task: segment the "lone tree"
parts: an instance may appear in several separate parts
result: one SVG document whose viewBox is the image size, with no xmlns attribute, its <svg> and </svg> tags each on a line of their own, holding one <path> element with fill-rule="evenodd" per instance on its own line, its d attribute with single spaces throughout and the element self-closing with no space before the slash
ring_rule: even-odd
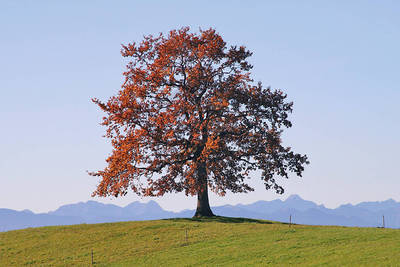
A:
<svg viewBox="0 0 400 267">
<path fill-rule="evenodd" d="M 253 54 L 242 46 L 232 46 L 228 49 L 222 37 L 213 29 L 202 30 L 197 34 L 190 32 L 188 27 L 177 30 L 171 30 L 167 37 L 161 34 L 157 37 L 146 36 L 140 44 L 134 43 L 122 46 L 122 55 L 130 59 L 124 74 L 125 80 L 119 93 L 104 103 L 97 99 L 91 99 L 107 114 L 102 123 L 107 129 L 105 137 L 110 138 L 113 148 L 112 153 L 106 160 L 108 166 L 103 170 L 89 173 L 94 176 L 101 176 L 101 181 L 92 196 L 125 195 L 130 187 L 137 195 L 148 196 L 161 196 L 168 192 L 183 192 L 187 195 L 197 195 L 198 199 L 195 216 L 214 216 L 209 205 L 208 188 L 222 196 L 229 190 L 233 192 L 247 192 L 255 190 L 244 181 L 251 171 L 260 169 L 266 189 L 274 188 L 280 195 L 285 190 L 276 182 L 276 176 L 287 177 L 291 171 L 301 177 L 305 164 L 309 164 L 306 155 L 295 154 L 289 147 L 283 147 L 280 138 L 283 128 L 292 127 L 287 115 L 292 112 L 292 102 L 285 102 L 286 96 L 282 91 L 262 87 L 261 83 L 254 85 L 249 72 L 252 67 L 246 60 Z"/>
</svg>

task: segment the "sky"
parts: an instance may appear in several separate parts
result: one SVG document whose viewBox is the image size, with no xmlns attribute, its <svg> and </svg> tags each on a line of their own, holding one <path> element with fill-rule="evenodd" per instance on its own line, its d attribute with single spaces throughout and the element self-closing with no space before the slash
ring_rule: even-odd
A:
<svg viewBox="0 0 400 267">
<path fill-rule="evenodd" d="M 141 198 L 130 192 L 126 197 L 112 198 L 92 198 L 91 193 L 95 190 L 100 178 L 88 176 L 87 171 L 95 171 L 105 167 L 105 159 L 112 149 L 104 137 L 105 129 L 99 124 L 104 115 L 90 99 L 95 97 L 105 101 L 120 90 L 126 62 L 120 54 L 121 44 L 141 41 L 144 35 L 163 33 L 188 25 L 193 32 L 213 27 L 229 45 L 244 45 L 254 53 L 250 60 L 253 65 L 252 77 L 266 86 L 282 89 L 294 103 L 294 111 L 290 118 L 294 126 L 284 132 L 283 143 L 292 147 L 295 152 L 308 155 L 310 162 L 302 178 L 278 179 L 285 189 L 284 195 L 278 195 L 273 191 L 266 191 L 257 172 L 251 175 L 249 182 L 257 190 L 247 194 L 228 194 L 223 198 L 210 194 L 210 205 L 215 206 L 229 204 L 250 203 L 260 200 L 284 199 L 293 194 L 331 208 L 347 203 L 392 199 L 399 201 L 400 176 L 399 172 L 400 130 L 400 74 L 400 3 L 396 1 L 317 1 L 100 1 L 26 1 L 0 0 L 0 207 L 19 210 L 29 209 L 35 212 L 48 212 L 66 204 L 92 200 L 124 206 L 134 201 L 156 200 L 164 209 L 176 211 L 196 208 L 196 198 L 178 194 L 170 194 L 160 198 Z"/>
</svg>

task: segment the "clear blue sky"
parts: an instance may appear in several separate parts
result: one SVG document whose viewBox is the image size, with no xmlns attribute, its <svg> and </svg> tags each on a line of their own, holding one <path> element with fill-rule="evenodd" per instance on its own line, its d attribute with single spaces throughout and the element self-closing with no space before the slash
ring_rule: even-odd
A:
<svg viewBox="0 0 400 267">
<path fill-rule="evenodd" d="M 105 167 L 104 159 L 111 151 L 106 139 L 101 137 L 105 130 L 99 125 L 103 114 L 89 99 L 95 97 L 105 100 L 116 93 L 120 87 L 125 63 L 119 52 L 121 43 L 140 41 L 143 35 L 155 34 L 188 25 L 193 29 L 214 27 L 230 45 L 244 45 L 254 53 L 252 58 L 254 78 L 270 86 L 283 89 L 294 103 L 294 112 L 291 118 L 294 126 L 286 132 L 284 141 L 298 152 L 308 154 L 311 162 L 302 178 L 293 177 L 283 182 L 287 192 L 281 196 L 264 189 L 257 174 L 253 174 L 251 183 L 257 187 L 255 193 L 230 195 L 221 198 L 211 195 L 211 205 L 233 204 L 284 198 L 295 193 L 304 198 L 333 207 L 341 204 L 392 198 L 399 201 L 400 105 L 400 5 L 397 1 L 153 1 L 25 1 L 1 0 L 0 8 L 0 208 L 31 209 L 37 213 L 52 210 L 63 204 L 88 200 L 98 181 L 85 173 Z M 174 194 L 156 200 L 166 209 L 177 210 L 195 207 L 196 199 Z M 141 199 L 131 193 L 123 198 L 99 199 L 104 202 L 122 205 Z"/>
</svg>

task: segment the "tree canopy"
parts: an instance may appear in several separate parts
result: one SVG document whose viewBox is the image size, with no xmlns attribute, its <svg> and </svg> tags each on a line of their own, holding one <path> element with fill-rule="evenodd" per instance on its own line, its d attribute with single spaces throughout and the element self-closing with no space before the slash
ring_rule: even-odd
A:
<svg viewBox="0 0 400 267">
<path fill-rule="evenodd" d="M 252 68 L 247 59 L 253 54 L 243 46 L 228 46 L 214 29 L 202 30 L 198 33 L 191 33 L 188 27 L 170 31 L 168 35 L 147 36 L 139 43 L 132 43 L 122 46 L 121 54 L 130 60 L 124 74 L 125 80 L 120 91 L 105 103 L 97 99 L 92 99 L 106 114 L 102 123 L 107 128 L 105 137 L 110 138 L 113 147 L 112 154 L 106 159 L 107 165 L 104 170 L 89 173 L 94 176 L 100 176 L 101 180 L 93 195 L 104 196 L 114 196 L 125 195 L 130 189 L 138 195 L 149 196 L 160 196 L 170 192 L 183 192 L 187 195 L 198 195 L 197 216 L 209 216 L 213 215 L 209 206 L 207 188 L 222 196 L 228 191 L 235 192 L 247 192 L 255 190 L 245 181 L 251 171 L 262 170 L 261 178 L 264 182 L 266 189 L 273 189 L 278 193 L 283 193 L 284 189 L 279 185 L 277 177 L 287 177 L 292 172 L 301 177 L 308 160 L 306 155 L 296 154 L 290 148 L 282 145 L 281 136 L 283 129 L 293 126 L 287 117 L 292 111 L 293 102 L 286 102 L 286 95 L 281 91 L 263 87 L 261 83 L 254 84 L 249 72 Z"/>
</svg>

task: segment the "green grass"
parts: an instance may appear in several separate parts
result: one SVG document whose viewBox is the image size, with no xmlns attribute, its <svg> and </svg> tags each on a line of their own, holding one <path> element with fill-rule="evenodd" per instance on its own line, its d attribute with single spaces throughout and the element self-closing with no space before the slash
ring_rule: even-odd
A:
<svg viewBox="0 0 400 267">
<path fill-rule="evenodd" d="M 55 266 L 89 266 L 91 262 L 91 252 L 93 248 L 95 266 L 170 266 L 174 265 L 185 266 L 199 265 L 204 266 L 223 266 L 274 265 L 287 266 L 292 265 L 361 266 L 400 266 L 400 230 L 394 229 L 359 228 L 324 226 L 289 225 L 276 222 L 238 218 L 217 217 L 212 219 L 174 219 L 151 221 L 98 224 L 34 228 L 0 233 L 0 266 L 22 266 L 26 265 Z"/>
</svg>

